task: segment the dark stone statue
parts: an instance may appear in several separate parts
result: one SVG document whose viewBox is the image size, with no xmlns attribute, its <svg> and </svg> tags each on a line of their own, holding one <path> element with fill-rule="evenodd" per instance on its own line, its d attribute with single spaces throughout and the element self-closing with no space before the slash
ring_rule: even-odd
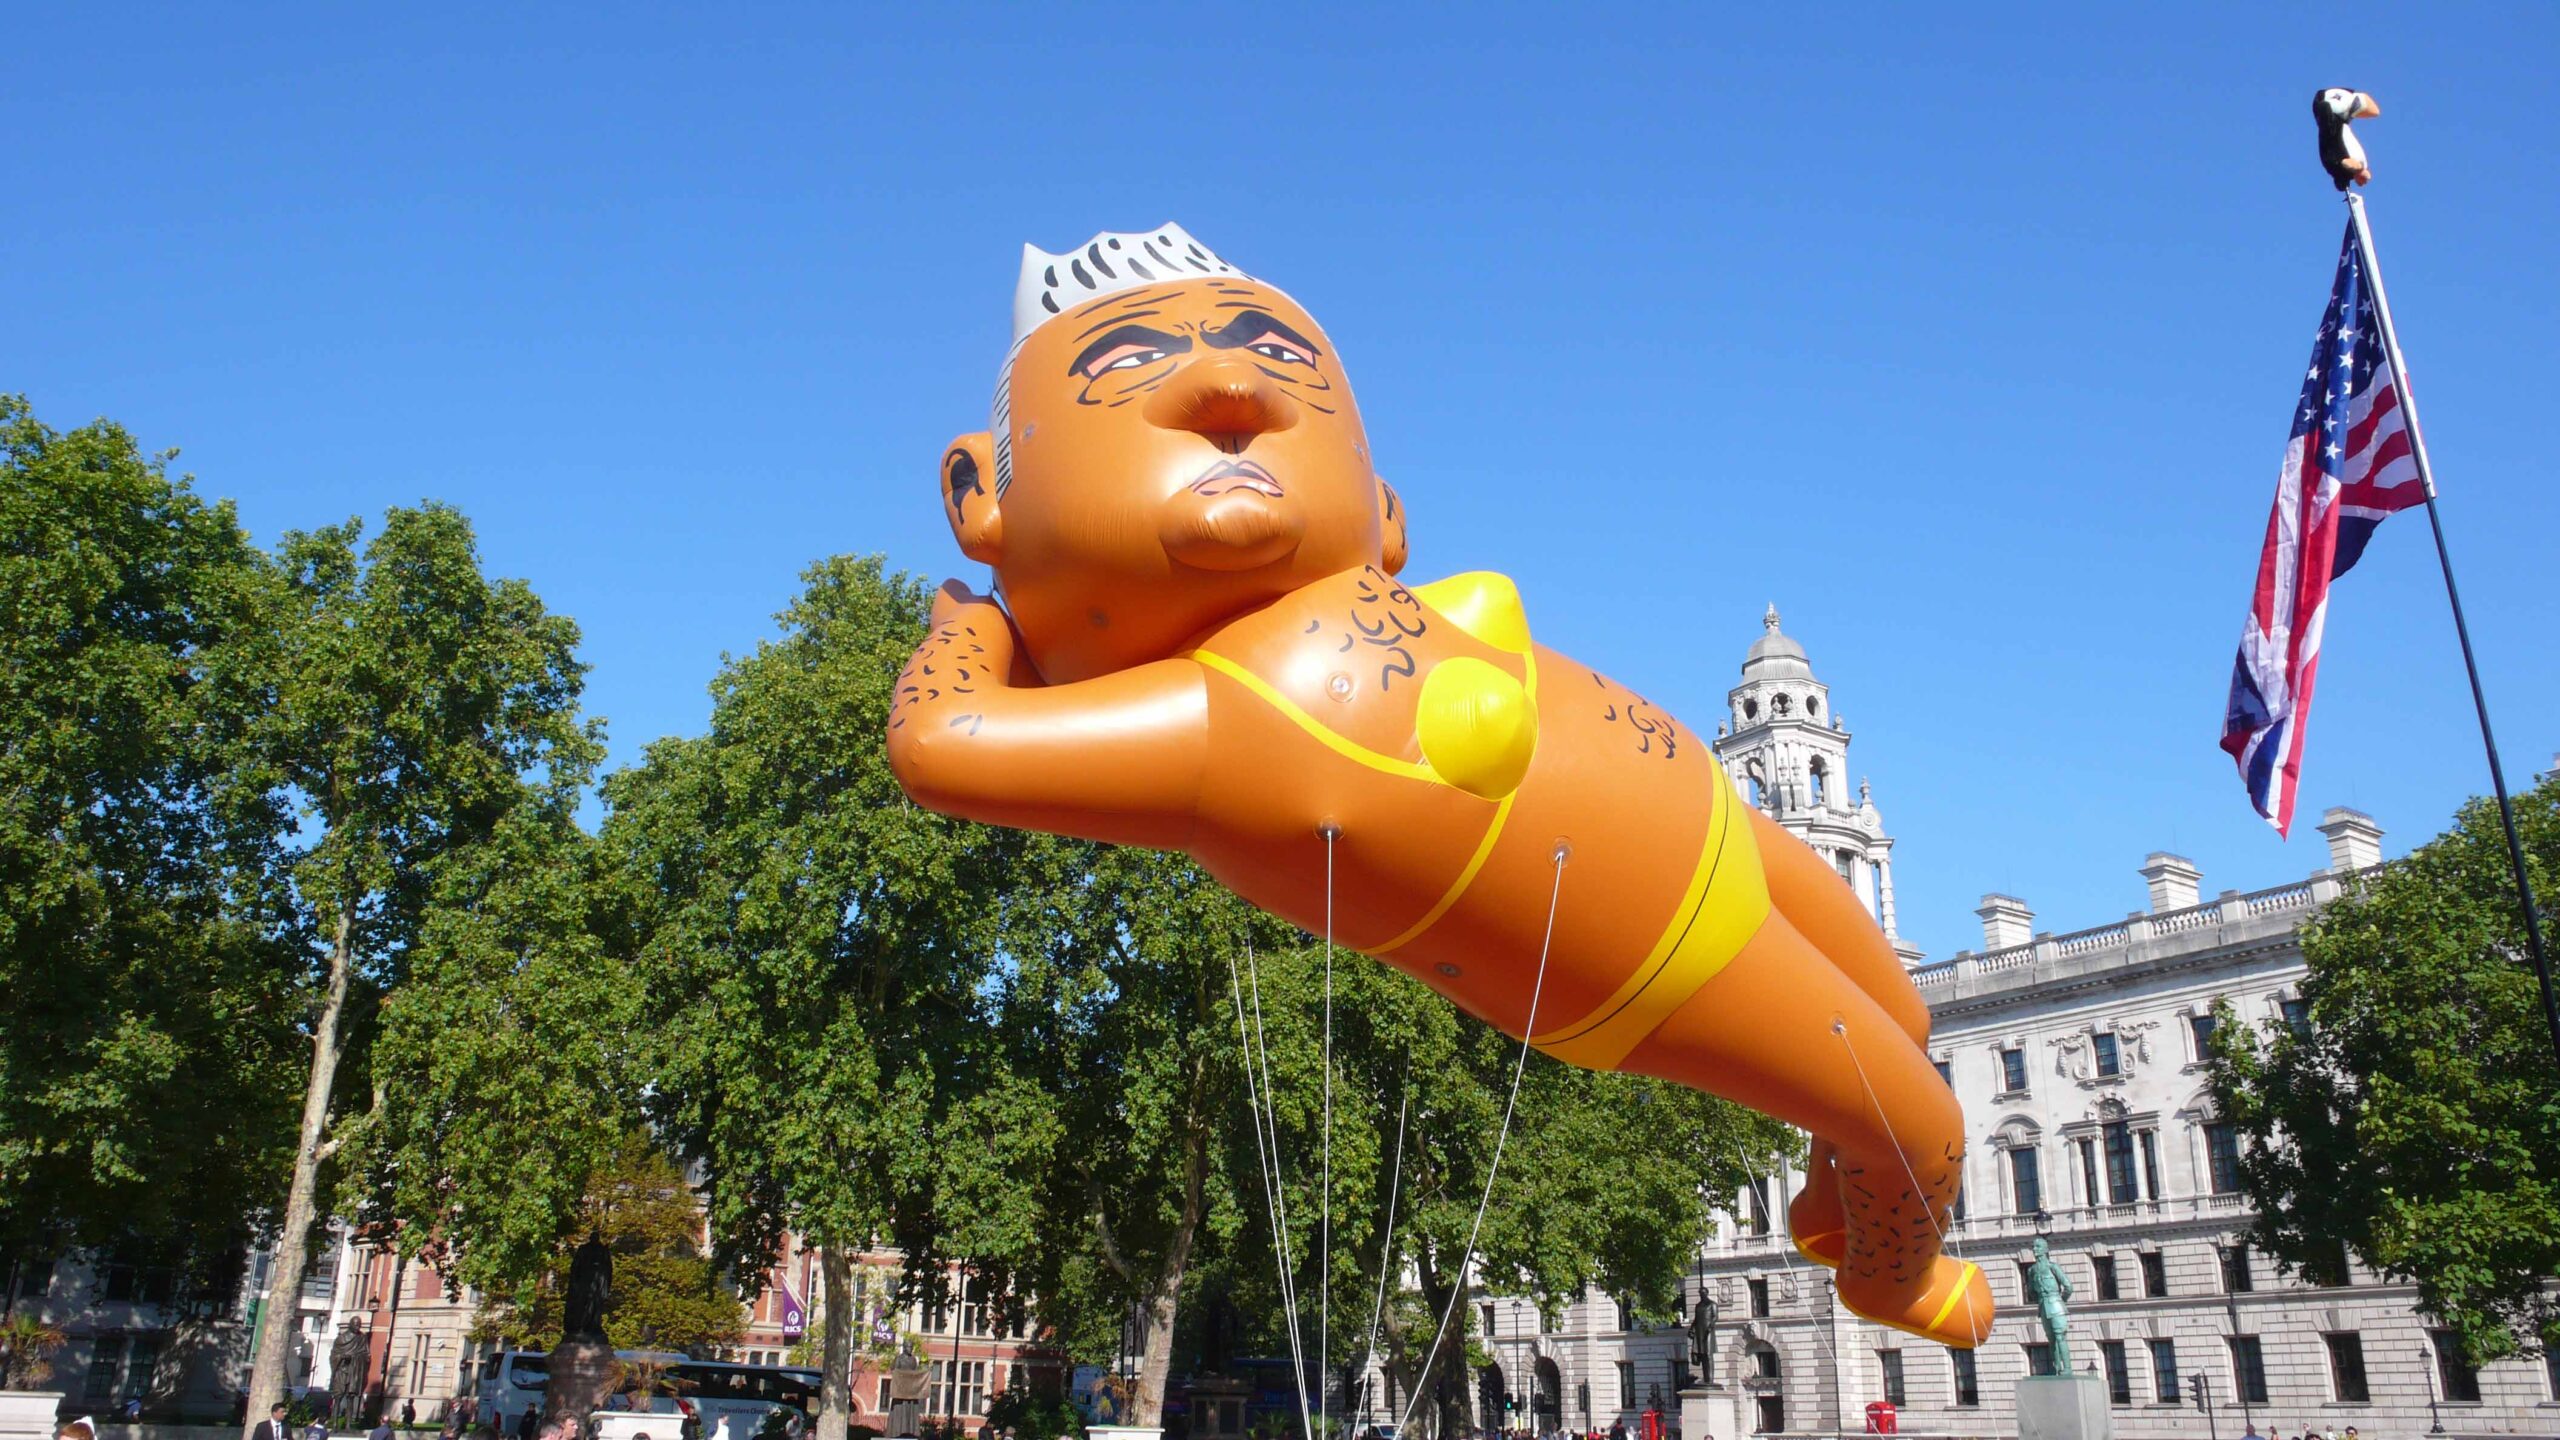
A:
<svg viewBox="0 0 2560 1440">
<path fill-rule="evenodd" d="M 564 1294 L 563 1339 L 606 1339 L 603 1322 L 612 1281 L 611 1253 L 599 1234 L 594 1234 L 575 1251 Z"/>
<path fill-rule="evenodd" d="M 1693 1310 L 1688 1327 L 1688 1337 L 1692 1362 L 1697 1372 L 1699 1386 L 1710 1389 L 1715 1386 L 1713 1362 L 1718 1330 L 1719 1309 L 1715 1301 L 1702 1291 Z"/>
</svg>

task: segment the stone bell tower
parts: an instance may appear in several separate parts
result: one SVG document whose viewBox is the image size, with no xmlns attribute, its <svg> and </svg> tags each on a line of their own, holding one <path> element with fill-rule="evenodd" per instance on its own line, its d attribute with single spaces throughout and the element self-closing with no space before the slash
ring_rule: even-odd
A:
<svg viewBox="0 0 2560 1440">
<path fill-rule="evenodd" d="M 1816 678 L 1802 645 L 1782 631 L 1774 603 L 1763 616 L 1764 634 L 1752 644 L 1742 665 L 1739 683 L 1728 692 L 1728 719 L 1718 725 L 1713 749 L 1743 797 L 1815 850 L 1850 884 L 1908 965 L 1920 963 L 1921 951 L 1898 935 L 1890 853 L 1893 846 L 1863 777 L 1851 788 L 1847 761 L 1851 734 L 1832 705 L 1828 688 Z"/>
</svg>

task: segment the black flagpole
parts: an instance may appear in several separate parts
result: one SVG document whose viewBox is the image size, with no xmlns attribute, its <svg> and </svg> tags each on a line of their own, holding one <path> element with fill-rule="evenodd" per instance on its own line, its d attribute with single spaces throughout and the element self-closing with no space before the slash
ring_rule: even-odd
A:
<svg viewBox="0 0 2560 1440">
<path fill-rule="evenodd" d="M 2524 916 L 2529 953 L 2537 974 L 2542 1002 L 2556 1057 L 2560 1059 L 2560 998 L 2556 1000 L 2539 915 L 2479 675 L 2440 520 L 2434 484 L 2407 371 L 2396 334 L 2362 199 L 2350 191 L 2346 196 L 2358 249 L 2370 285 L 2381 338 L 2394 376 L 2443 576 L 2479 722 L 2516 888 Z"/>
</svg>

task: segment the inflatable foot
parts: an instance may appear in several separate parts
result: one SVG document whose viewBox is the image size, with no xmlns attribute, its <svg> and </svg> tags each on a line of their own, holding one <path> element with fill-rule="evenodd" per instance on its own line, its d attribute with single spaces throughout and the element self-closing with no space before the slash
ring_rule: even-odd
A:
<svg viewBox="0 0 2560 1440">
<path fill-rule="evenodd" d="M 1975 1263 L 1941 1255 L 1934 1262 L 1928 1287 L 1915 1298 L 1906 1290 L 1900 1296 L 1860 1293 L 1865 1288 L 1852 1281 L 1841 1285 L 1841 1299 L 1852 1311 L 1872 1321 L 1957 1348 L 1972 1348 L 1989 1336 L 1996 1313 L 1986 1277 Z"/>
</svg>

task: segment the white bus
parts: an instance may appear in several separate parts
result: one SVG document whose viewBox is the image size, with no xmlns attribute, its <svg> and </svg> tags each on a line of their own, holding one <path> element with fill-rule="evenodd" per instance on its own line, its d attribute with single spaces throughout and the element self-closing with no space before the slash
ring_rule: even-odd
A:
<svg viewBox="0 0 2560 1440">
<path fill-rule="evenodd" d="M 821 1372 L 812 1368 L 702 1361 L 664 1352 L 620 1351 L 617 1359 L 653 1363 L 664 1367 L 656 1386 L 658 1393 L 643 1405 L 626 1394 L 608 1395 L 602 1408 L 605 1413 L 669 1417 L 661 1426 L 640 1425 L 655 1440 L 682 1440 L 689 1432 L 704 1440 L 715 1440 L 725 1418 L 729 1440 L 754 1440 L 769 1424 L 803 1433 L 818 1407 Z M 479 1391 L 482 1414 L 503 1414 L 511 1423 L 527 1409 L 542 1407 L 548 1383 L 547 1356 L 536 1352 L 504 1352 L 490 1365 Z"/>
</svg>

